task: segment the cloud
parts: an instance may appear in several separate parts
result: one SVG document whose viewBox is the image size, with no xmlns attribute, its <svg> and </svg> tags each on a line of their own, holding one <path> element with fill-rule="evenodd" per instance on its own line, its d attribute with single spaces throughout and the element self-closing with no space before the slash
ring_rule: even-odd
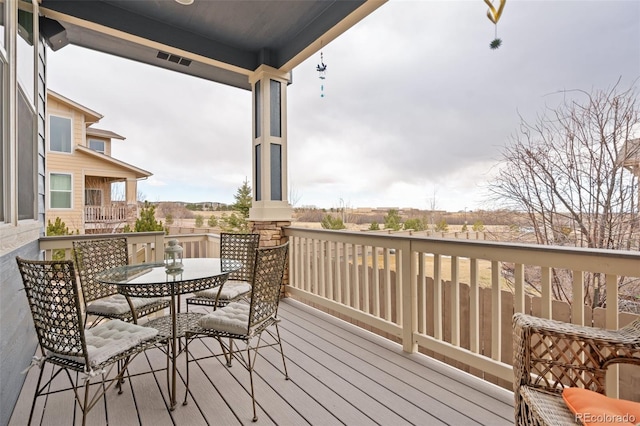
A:
<svg viewBox="0 0 640 426">
<path fill-rule="evenodd" d="M 640 2 L 618 1 L 520 1 L 507 3 L 496 32 L 504 44 L 496 51 L 488 49 L 497 28 L 485 17 L 486 7 L 482 1 L 390 1 L 321 50 L 328 68 L 326 80 L 321 81 L 315 68 L 321 59 L 319 51 L 293 71 L 293 84 L 287 88 L 289 181 L 299 195 L 299 204 L 313 204 L 324 207 L 336 206 L 340 198 L 355 206 L 427 207 L 435 188 L 440 208 L 454 210 L 485 208 L 486 189 L 503 147 L 519 126 L 519 114 L 533 122 L 537 114 L 563 100 L 562 89 L 607 88 L 621 78 L 624 86 L 640 77 Z M 79 48 L 69 46 L 49 55 L 49 87 L 105 116 L 98 126 L 125 135 L 127 140 L 115 142 L 114 156 L 151 172 L 165 186 L 153 186 L 152 179 L 140 184 L 150 199 L 229 202 L 246 177 L 251 183 L 251 93 Z M 323 83 L 325 97 L 320 96 Z"/>
</svg>

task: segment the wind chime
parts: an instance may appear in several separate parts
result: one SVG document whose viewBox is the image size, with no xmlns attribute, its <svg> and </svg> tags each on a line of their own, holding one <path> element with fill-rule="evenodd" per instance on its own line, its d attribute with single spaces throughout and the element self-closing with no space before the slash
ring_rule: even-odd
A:
<svg viewBox="0 0 640 426">
<path fill-rule="evenodd" d="M 491 22 L 495 25 L 495 38 L 491 42 L 489 47 L 493 50 L 498 49 L 502 45 L 502 41 L 497 35 L 497 24 L 500 18 L 504 8 L 506 0 L 499 0 L 499 5 L 498 9 L 495 8 L 491 0 L 483 0 L 488 6 L 487 16 Z"/>
<path fill-rule="evenodd" d="M 324 81 L 326 77 L 326 73 L 327 67 L 323 60 L 323 55 L 322 50 L 320 54 L 321 56 L 320 64 L 317 65 L 316 70 L 318 71 L 321 82 L 320 88 L 321 90 L 321 97 L 325 97 L 324 90 Z"/>
</svg>

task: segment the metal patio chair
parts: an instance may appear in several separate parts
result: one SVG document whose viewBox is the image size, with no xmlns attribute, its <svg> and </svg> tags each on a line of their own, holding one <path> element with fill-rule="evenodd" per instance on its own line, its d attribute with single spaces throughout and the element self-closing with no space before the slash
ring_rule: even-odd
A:
<svg viewBox="0 0 640 426">
<path fill-rule="evenodd" d="M 514 342 L 514 367 L 515 425 L 565 425 L 581 424 L 567 406 L 562 397 L 562 392 L 565 387 L 576 387 L 588 389 L 601 394 L 605 394 L 605 375 L 607 367 L 616 363 L 626 363 L 640 365 L 640 319 L 618 330 L 610 330 L 578 325 L 516 313 L 513 318 Z"/>
<path fill-rule="evenodd" d="M 224 356 L 227 367 L 231 367 L 231 358 L 236 359 L 250 374 L 250 391 L 253 409 L 253 421 L 257 421 L 256 402 L 253 375 L 259 349 L 266 347 L 276 347 L 282 357 L 285 380 L 289 379 L 278 326 L 280 320 L 277 315 L 283 276 L 286 264 L 288 243 L 274 247 L 257 249 L 253 270 L 252 291 L 248 303 L 232 302 L 207 314 L 201 314 L 196 324 L 192 324 L 186 333 L 186 391 L 183 405 L 187 404 L 189 392 L 189 363 L 204 358 L 194 358 L 189 351 L 189 340 L 210 337 L 217 339 L 223 352 L 212 356 Z M 262 336 L 266 332 L 268 336 Z"/>
<path fill-rule="evenodd" d="M 82 412 L 82 425 L 86 424 L 86 416 L 100 399 L 104 399 L 106 419 L 108 424 L 107 402 L 105 395 L 112 385 L 121 381 L 130 362 L 141 352 L 156 345 L 167 337 L 158 334 L 158 330 L 118 320 L 109 321 L 89 329 L 85 329 L 80 306 L 79 292 L 73 262 L 69 260 L 59 261 L 43 261 L 27 260 L 16 257 L 38 338 L 41 355 L 33 358 L 31 366 L 38 366 L 40 370 L 29 417 L 29 425 L 31 423 L 37 398 L 62 391 L 57 385 L 52 388 L 51 384 L 60 373 L 65 372 L 74 393 L 75 403 L 79 404 Z M 52 364 L 53 370 L 49 379 L 42 385 L 45 364 Z M 91 393 L 91 381 L 96 377 L 101 379 L 102 385 L 96 387 Z M 118 374 L 108 378 L 115 366 Z M 76 372 L 75 383 L 72 377 L 72 372 Z M 84 386 L 84 396 L 80 391 Z M 74 425 L 76 412 L 74 408 Z M 78 380 L 85 382 L 79 385 Z"/>
<path fill-rule="evenodd" d="M 259 234 L 248 234 L 220 233 L 220 254 L 222 270 L 230 270 L 237 260 L 243 264 L 242 268 L 231 272 L 227 281 L 222 286 L 197 292 L 193 296 L 186 299 L 187 309 L 192 305 L 210 306 L 215 308 L 224 306 L 231 302 L 246 299 L 251 291 L 251 286 L 256 249 L 259 247 Z"/>
<path fill-rule="evenodd" d="M 118 293 L 116 286 L 102 283 L 96 279 L 96 274 L 108 269 L 128 264 L 128 247 L 126 238 L 123 237 L 73 241 L 73 248 L 76 266 L 81 285 L 85 312 L 85 322 L 90 314 L 99 318 L 93 325 L 97 325 L 104 319 L 119 319 L 123 321 L 136 323 L 139 318 L 163 310 L 169 306 L 169 301 L 162 298 L 128 298 Z"/>
</svg>

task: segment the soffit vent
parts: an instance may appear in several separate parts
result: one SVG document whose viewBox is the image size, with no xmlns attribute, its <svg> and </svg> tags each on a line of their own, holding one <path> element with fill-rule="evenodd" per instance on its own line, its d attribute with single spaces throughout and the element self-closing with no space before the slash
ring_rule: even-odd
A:
<svg viewBox="0 0 640 426">
<path fill-rule="evenodd" d="M 157 56 L 157 58 L 164 60 L 165 60 L 188 67 L 191 63 L 192 61 L 182 57 L 164 52 L 160 51 L 158 51 Z"/>
</svg>

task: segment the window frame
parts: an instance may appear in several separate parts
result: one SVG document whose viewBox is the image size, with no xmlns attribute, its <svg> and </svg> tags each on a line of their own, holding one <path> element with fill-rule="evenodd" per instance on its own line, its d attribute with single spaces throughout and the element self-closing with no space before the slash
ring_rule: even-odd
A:
<svg viewBox="0 0 640 426">
<path fill-rule="evenodd" d="M 57 172 L 53 171 L 48 173 L 48 180 L 47 205 L 50 210 L 72 210 L 74 205 L 73 200 L 73 174 L 66 172 Z M 68 176 L 70 183 L 70 187 L 68 191 L 65 190 L 53 189 L 51 183 L 51 179 L 53 175 Z M 69 207 L 52 207 L 52 192 L 61 193 L 69 193 Z"/>
<path fill-rule="evenodd" d="M 72 154 L 74 145 L 73 142 L 74 138 L 73 131 L 73 117 L 63 115 L 54 113 L 48 113 L 47 116 L 47 148 L 48 152 L 60 154 Z M 70 137 L 69 142 L 69 151 L 64 151 L 56 150 L 52 149 L 52 140 L 51 121 L 52 117 L 68 120 L 69 122 Z"/>
<path fill-rule="evenodd" d="M 106 154 L 107 144 L 105 140 L 93 138 L 88 138 L 87 142 L 87 146 L 88 148 L 100 153 L 105 154 Z M 102 150 L 94 149 L 91 145 L 92 142 L 97 142 L 102 144 L 103 148 Z"/>
</svg>

